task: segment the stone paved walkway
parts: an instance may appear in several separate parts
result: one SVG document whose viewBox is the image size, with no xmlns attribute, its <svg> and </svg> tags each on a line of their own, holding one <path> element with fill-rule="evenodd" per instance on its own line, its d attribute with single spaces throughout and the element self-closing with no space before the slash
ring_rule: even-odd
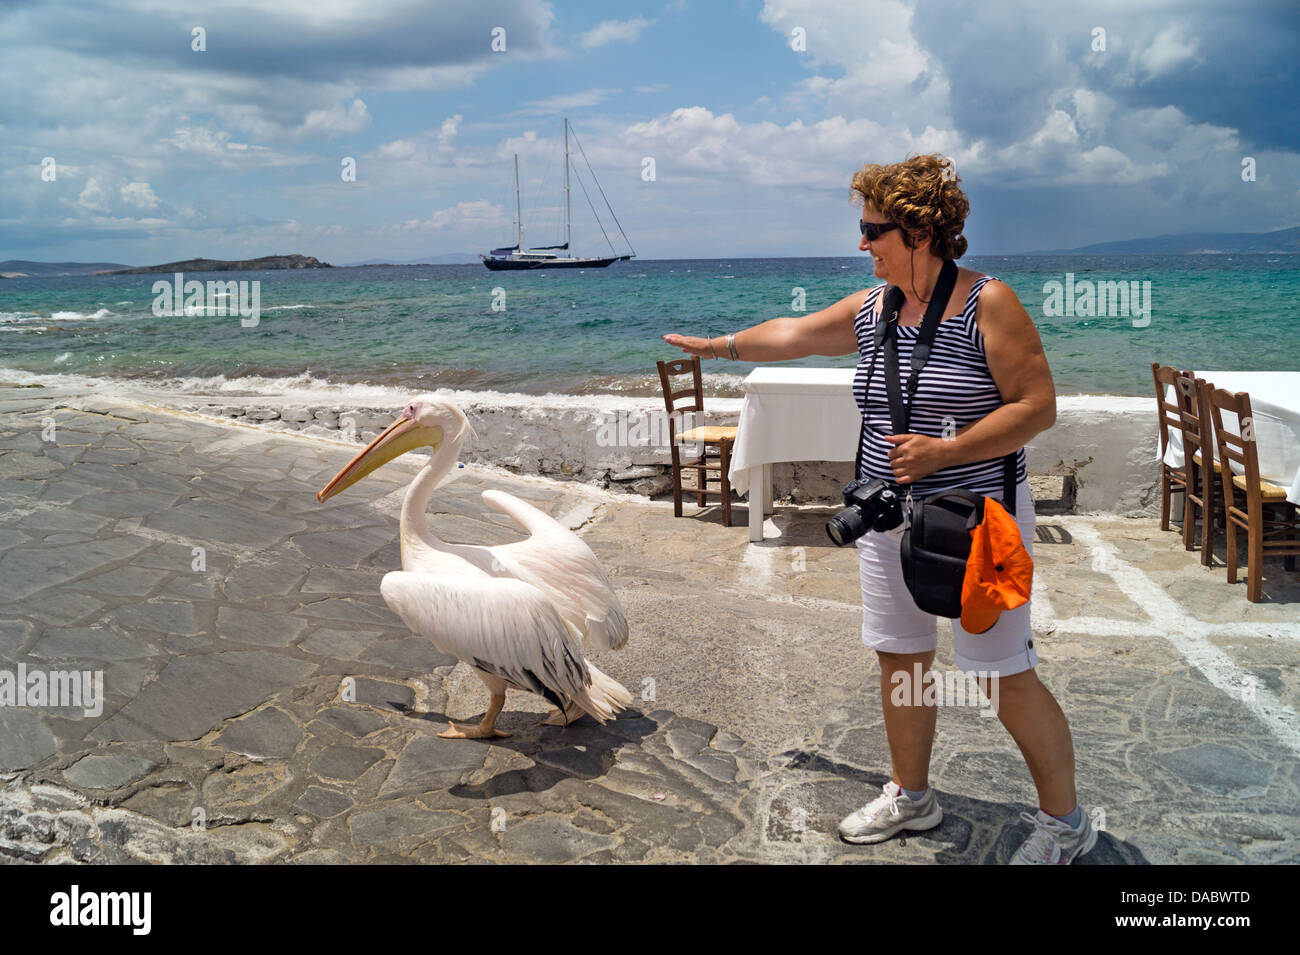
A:
<svg viewBox="0 0 1300 955">
<path fill-rule="evenodd" d="M 946 817 L 937 830 L 867 848 L 844 845 L 833 833 L 838 819 L 876 794 L 890 773 L 874 660 L 860 645 L 855 551 L 830 548 L 822 529 L 827 509 L 777 508 L 764 544 L 749 544 L 742 505 L 727 529 L 714 506 L 700 518 L 673 519 L 670 504 L 615 497 L 585 488 L 472 468 L 435 498 L 431 520 L 444 538 L 493 543 L 518 538 L 510 522 L 478 501 L 482 488 L 505 487 L 578 529 L 609 570 L 633 626 L 628 648 L 597 660 L 640 698 L 636 708 L 602 729 L 587 718 L 567 729 L 538 726 L 544 701 L 512 691 L 498 726 L 516 735 L 490 744 L 437 739 L 445 718 L 477 718 L 487 701 L 477 677 L 408 632 L 377 594 L 381 574 L 397 567 L 396 518 L 402 490 L 420 462 L 403 458 L 323 506 L 313 496 L 355 448 L 44 389 L 0 390 L 0 669 L 103 671 L 103 710 L 0 706 L 0 861 L 590 862 L 631 861 L 1005 862 L 1028 830 L 1017 814 L 1035 808 L 1030 778 L 1009 735 L 972 705 L 941 710 L 932 774 Z M 1268 564 L 1267 602 L 1255 605 L 1152 521 L 1040 516 L 1035 611 L 1043 678 L 1062 704 L 1075 735 L 1081 803 L 1106 830 L 1085 863 L 1300 861 L 1299 575 Z M 938 669 L 952 670 L 951 640 L 942 621 Z"/>
</svg>

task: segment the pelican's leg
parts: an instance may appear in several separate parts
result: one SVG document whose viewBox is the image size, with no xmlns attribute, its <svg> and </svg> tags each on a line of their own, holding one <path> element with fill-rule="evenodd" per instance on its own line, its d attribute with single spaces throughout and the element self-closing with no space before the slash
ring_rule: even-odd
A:
<svg viewBox="0 0 1300 955">
<path fill-rule="evenodd" d="M 542 721 L 542 725 L 566 726 L 583 716 L 586 712 L 575 702 L 570 702 L 564 712 L 557 708 L 552 709 Z"/>
<path fill-rule="evenodd" d="M 491 697 L 488 708 L 481 722 L 477 725 L 459 724 L 449 721 L 449 729 L 437 735 L 442 738 L 459 739 L 500 738 L 510 737 L 510 733 L 495 729 L 494 724 L 504 704 L 506 684 L 501 678 L 476 670 L 476 672 L 489 690 Z"/>
</svg>

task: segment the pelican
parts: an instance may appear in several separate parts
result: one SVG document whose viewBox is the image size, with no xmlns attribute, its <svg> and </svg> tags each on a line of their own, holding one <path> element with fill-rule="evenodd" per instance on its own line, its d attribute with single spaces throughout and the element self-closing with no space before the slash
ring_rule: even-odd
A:
<svg viewBox="0 0 1300 955">
<path fill-rule="evenodd" d="M 465 739 L 510 736 L 494 727 L 509 688 L 538 693 L 556 706 L 543 723 L 564 724 L 586 712 L 603 724 L 632 703 L 629 691 L 585 658 L 581 648 L 619 649 L 627 642 L 628 626 L 621 605 L 595 555 L 577 535 L 540 510 L 506 492 L 485 489 L 480 497 L 490 507 L 509 516 L 529 537 L 518 542 L 490 547 L 441 541 L 427 528 L 426 507 L 433 490 L 448 482 L 470 423 L 459 407 L 447 398 L 425 395 L 408 403 L 395 422 L 358 454 L 316 496 L 322 503 L 397 457 L 416 448 L 429 447 L 433 452 L 404 494 L 399 527 L 402 570 L 386 573 L 379 588 L 386 603 L 413 631 L 473 668 L 491 694 L 489 705 L 479 725 L 450 723 L 439 737 Z"/>
</svg>

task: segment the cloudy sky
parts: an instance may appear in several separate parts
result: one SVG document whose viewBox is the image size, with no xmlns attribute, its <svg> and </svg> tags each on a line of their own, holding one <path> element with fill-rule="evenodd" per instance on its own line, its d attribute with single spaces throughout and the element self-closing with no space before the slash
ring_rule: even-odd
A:
<svg viewBox="0 0 1300 955">
<path fill-rule="evenodd" d="M 1157 2 L 1003 3 L 980 0 L 680 0 L 656 3 L 519 0 L 292 0 L 233 2 L 0 0 L 0 258 L 149 263 L 201 256 L 233 258 L 299 252 L 337 263 L 481 251 L 510 240 L 513 218 L 512 155 L 519 154 L 527 239 L 538 244 L 559 240 L 563 117 L 569 117 L 637 253 L 646 258 L 854 255 L 858 236 L 847 184 L 859 166 L 934 150 L 953 157 L 973 203 L 966 230 L 973 254 L 1013 253 L 1164 233 L 1268 230 L 1300 225 L 1300 6 L 1293 2 Z M 574 184 L 574 250 L 593 254 L 608 248 Z M 347 157 L 355 161 L 355 182 L 342 177 Z M 1256 181 L 1242 181 L 1248 158 Z"/>
</svg>

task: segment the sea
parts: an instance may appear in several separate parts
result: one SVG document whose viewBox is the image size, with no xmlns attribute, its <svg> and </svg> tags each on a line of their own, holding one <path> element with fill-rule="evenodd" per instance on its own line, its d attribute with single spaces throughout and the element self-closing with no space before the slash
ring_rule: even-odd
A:
<svg viewBox="0 0 1300 955">
<path fill-rule="evenodd" d="M 808 315 L 878 281 L 862 258 L 758 258 L 628 261 L 604 269 L 490 272 L 481 265 L 362 267 L 307 270 L 184 274 L 184 280 L 258 282 L 257 320 L 221 313 L 222 300 L 206 299 L 203 308 L 159 308 L 155 282 L 174 283 L 173 274 L 0 279 L 0 381 L 33 384 L 91 384 L 104 390 L 141 383 L 182 393 L 334 392 L 343 400 L 368 394 L 411 394 L 441 389 L 525 393 L 660 395 L 655 361 L 683 356 L 662 334 L 723 335 L 781 315 Z M 1151 361 L 1199 370 L 1300 370 L 1300 255 L 1273 254 L 966 256 L 960 264 L 997 277 L 1013 288 L 1038 328 L 1059 394 L 1147 395 L 1152 389 Z M 707 393 L 739 397 L 750 363 L 704 360 Z M 857 356 L 795 360 L 790 365 L 852 367 Z"/>
</svg>

